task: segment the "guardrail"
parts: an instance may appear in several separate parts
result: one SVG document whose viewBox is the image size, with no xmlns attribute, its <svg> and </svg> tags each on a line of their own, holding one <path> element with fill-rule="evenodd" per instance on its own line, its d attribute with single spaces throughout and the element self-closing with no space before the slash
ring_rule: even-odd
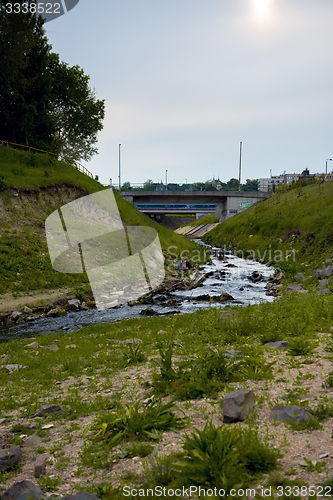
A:
<svg viewBox="0 0 333 500">
<path fill-rule="evenodd" d="M 93 174 L 87 169 L 85 167 L 75 160 L 65 156 L 36 148 L 29 146 L 14 143 L 7 141 L 0 140 L 0 144 L 3 144 L 7 146 L 16 146 L 26 148 L 30 151 L 31 150 L 39 151 L 40 152 L 55 156 L 58 159 L 64 160 L 66 163 L 70 163 L 73 167 L 77 169 L 81 172 L 90 177 L 93 178 Z"/>
</svg>

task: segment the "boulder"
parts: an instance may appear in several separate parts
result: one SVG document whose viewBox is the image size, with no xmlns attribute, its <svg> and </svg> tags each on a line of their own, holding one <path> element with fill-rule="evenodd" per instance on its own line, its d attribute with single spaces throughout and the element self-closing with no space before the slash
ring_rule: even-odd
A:
<svg viewBox="0 0 333 500">
<path fill-rule="evenodd" d="M 1 500 L 26 500 L 30 499 L 34 500 L 39 499 L 45 499 L 45 496 L 42 490 L 36 485 L 30 481 L 24 480 L 14 484 L 1 495 Z"/>
<path fill-rule="evenodd" d="M 32 309 L 30 307 L 26 306 L 24 306 L 23 309 L 24 313 L 29 314 L 29 315 L 33 313 Z"/>
<path fill-rule="evenodd" d="M 29 436 L 24 440 L 23 447 L 28 448 L 37 448 L 41 446 L 42 446 L 42 439 L 38 436 L 35 434 L 30 436 Z"/>
<path fill-rule="evenodd" d="M 34 476 L 35 478 L 39 478 L 41 475 L 45 475 L 46 469 L 47 455 L 45 454 L 41 454 L 43 455 L 38 455 L 35 461 L 34 466 Z"/>
<path fill-rule="evenodd" d="M 8 450 L 0 450 L 0 471 L 6 471 L 10 469 L 18 463 L 21 458 L 22 454 L 21 449 L 19 446 L 13 446 Z"/>
<path fill-rule="evenodd" d="M 302 285 L 300 284 L 288 284 L 286 290 L 287 293 L 298 292 L 306 293 L 307 291 L 308 290 L 304 290 Z"/>
<path fill-rule="evenodd" d="M 289 342 L 287 341 L 278 341 L 274 342 L 268 342 L 264 345 L 274 349 L 278 349 L 282 350 L 286 349 L 289 344 Z"/>
<path fill-rule="evenodd" d="M 330 292 L 331 291 L 327 288 L 321 288 L 318 292 L 318 294 L 326 295 L 326 294 Z"/>
<path fill-rule="evenodd" d="M 18 311 L 13 311 L 11 315 L 10 314 L 10 319 L 13 321 L 17 321 L 20 317 L 21 319 L 22 313 Z"/>
<path fill-rule="evenodd" d="M 297 406 L 274 406 L 269 416 L 269 420 L 277 420 L 282 422 L 291 421 L 297 421 L 297 423 L 304 422 L 310 419 L 314 419 L 316 418 L 301 407 Z"/>
<path fill-rule="evenodd" d="M 140 311 L 140 315 L 147 316 L 154 316 L 158 314 L 153 308 L 148 308 L 144 309 Z"/>
<path fill-rule="evenodd" d="M 223 400 L 223 422 L 231 423 L 234 422 L 243 421 L 247 415 L 251 412 L 254 407 L 255 403 L 255 398 L 254 394 L 251 390 L 245 389 L 240 389 L 227 394 Z"/>
<path fill-rule="evenodd" d="M 253 271 L 251 275 L 250 274 L 249 279 L 253 282 L 257 282 L 262 280 L 263 278 L 262 274 L 258 271 Z"/>
<path fill-rule="evenodd" d="M 80 307 L 80 300 L 78 299 L 72 299 L 68 300 L 68 306 L 70 310 L 78 310 Z"/>
<path fill-rule="evenodd" d="M 33 418 L 36 417 L 44 416 L 45 415 L 54 413 L 63 412 L 63 410 L 59 405 L 55 404 L 50 404 L 52 405 L 45 405 L 40 408 L 33 414 Z"/>
<path fill-rule="evenodd" d="M 223 302 L 233 300 L 235 299 L 229 294 L 225 292 L 224 292 L 218 297 L 217 301 L 219 302 Z"/>
<path fill-rule="evenodd" d="M 54 308 L 47 312 L 46 316 L 49 317 L 57 317 L 58 315 L 58 308 Z"/>
</svg>

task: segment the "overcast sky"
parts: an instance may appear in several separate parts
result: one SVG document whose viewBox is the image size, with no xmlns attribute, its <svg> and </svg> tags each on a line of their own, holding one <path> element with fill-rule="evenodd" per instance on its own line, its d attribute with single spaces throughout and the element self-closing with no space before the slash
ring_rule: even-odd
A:
<svg viewBox="0 0 333 500">
<path fill-rule="evenodd" d="M 98 154 L 89 162 L 82 163 L 104 183 L 118 183 L 118 144 L 121 143 L 121 182 L 141 183 L 149 179 L 165 182 L 166 170 L 169 182 L 197 182 L 219 177 L 223 182 L 238 176 L 239 142 L 243 142 L 242 169 L 242 183 L 248 178 L 269 177 L 271 168 L 273 175 L 298 172 L 306 168 L 312 173 L 324 171 L 326 159 L 333 158 L 333 55 L 333 0 L 80 0 L 79 4 L 65 15 L 45 24 L 46 32 L 54 51 L 60 54 L 60 59 L 72 65 L 79 65 L 88 75 L 99 99 L 105 99 L 106 113 L 103 131 L 99 133 Z M 329 162 L 329 171 L 333 169 L 333 162 Z"/>
</svg>

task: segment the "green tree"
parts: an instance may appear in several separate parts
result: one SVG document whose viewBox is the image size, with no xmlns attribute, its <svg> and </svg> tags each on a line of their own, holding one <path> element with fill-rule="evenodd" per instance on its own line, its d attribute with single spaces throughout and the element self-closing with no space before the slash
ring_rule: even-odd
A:
<svg viewBox="0 0 333 500">
<path fill-rule="evenodd" d="M 227 182 L 227 190 L 230 191 L 234 191 L 238 190 L 239 186 L 239 182 L 238 179 L 232 178 Z"/>
<path fill-rule="evenodd" d="M 51 89 L 49 105 L 49 112 L 53 122 L 54 128 L 54 132 L 53 149 L 57 152 L 74 159 L 78 160 L 82 159 L 86 160 L 90 160 L 93 155 L 97 153 L 97 149 L 95 145 L 97 142 L 97 134 L 103 127 L 102 121 L 105 115 L 105 107 L 104 100 L 100 100 L 96 99 L 95 91 L 89 87 L 89 76 L 85 75 L 83 70 L 78 65 L 71 67 L 64 62 L 61 62 L 57 54 L 51 53 L 49 57 L 48 72 L 51 78 Z"/>
<path fill-rule="evenodd" d="M 12 6 L 20 5 L 19 13 L 10 12 L 8 0 L 0 0 L 0 139 L 52 151 L 79 160 L 89 160 L 96 152 L 97 133 L 102 129 L 102 123 L 105 113 L 104 101 L 96 99 L 95 92 L 88 86 L 89 78 L 78 65 L 71 67 L 60 60 L 57 54 L 52 53 L 43 27 L 44 19 L 29 12 L 29 5 L 37 3 L 32 0 L 14 2 Z"/>
<path fill-rule="evenodd" d="M 258 180 L 256 179 L 251 179 L 253 180 L 247 179 L 246 182 L 246 184 L 241 186 L 241 189 L 244 191 L 258 191 Z"/>
<path fill-rule="evenodd" d="M 8 2 L 0 0 L 0 138 L 6 140 L 42 148 L 50 145 L 53 128 L 52 120 L 47 111 L 47 105 L 51 82 L 46 70 L 47 62 L 47 56 L 51 48 L 45 36 L 42 18 L 29 13 L 8 13 Z M 17 2 L 21 4 L 25 3 L 29 6 L 30 2 Z"/>
</svg>

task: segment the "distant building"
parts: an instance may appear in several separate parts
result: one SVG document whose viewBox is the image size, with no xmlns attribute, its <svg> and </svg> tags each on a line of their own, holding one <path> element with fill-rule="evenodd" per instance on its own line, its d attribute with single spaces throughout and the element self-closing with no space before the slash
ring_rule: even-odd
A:
<svg viewBox="0 0 333 500">
<path fill-rule="evenodd" d="M 260 178 L 258 181 L 258 190 L 267 192 L 268 191 L 272 191 L 280 184 L 291 184 L 301 179 L 306 179 L 319 178 L 323 176 L 323 174 L 311 174 L 307 168 L 300 174 L 292 173 L 285 173 L 278 176 L 272 176 L 269 178 Z M 327 175 L 328 180 L 333 179 L 333 172 Z"/>
</svg>

